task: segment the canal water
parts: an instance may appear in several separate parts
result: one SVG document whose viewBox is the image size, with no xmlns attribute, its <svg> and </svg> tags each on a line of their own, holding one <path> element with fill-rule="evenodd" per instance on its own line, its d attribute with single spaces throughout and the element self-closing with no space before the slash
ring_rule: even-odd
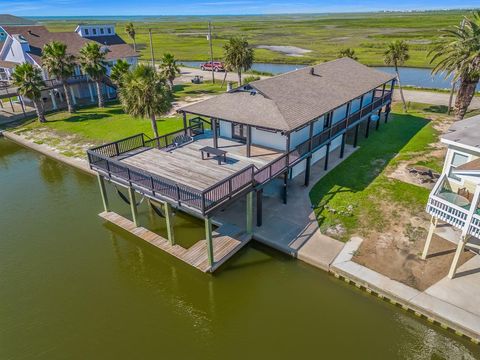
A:
<svg viewBox="0 0 480 360">
<path fill-rule="evenodd" d="M 480 348 L 438 327 L 434 327 L 315 268 L 254 243 L 246 247 L 214 275 L 203 274 L 144 242 L 102 221 L 97 215 L 101 205 L 95 178 L 0 138 L 0 359 L 264 359 L 322 358 L 329 359 L 474 359 L 480 356 Z M 177 239 L 191 241 L 202 237 L 202 223 L 176 214 Z M 165 225 L 142 203 L 141 221 L 163 233 Z M 128 215 L 128 208 L 109 187 L 109 193 L 115 210 Z"/>
<path fill-rule="evenodd" d="M 400 67 L 399 70 L 402 84 L 405 85 L 428 88 L 443 89 L 451 89 L 451 77 L 447 78 L 441 74 L 431 75 L 431 69 L 421 68 Z M 261 63 L 255 63 L 252 67 L 253 70 L 261 71 L 271 73 L 275 75 L 299 69 L 308 65 Z M 374 67 L 380 70 L 388 73 L 395 74 L 395 69 L 392 67 Z M 183 61 L 182 63 L 191 67 L 200 67 L 202 62 L 194 61 L 187 62 Z M 480 85 L 477 89 L 480 90 Z"/>
</svg>

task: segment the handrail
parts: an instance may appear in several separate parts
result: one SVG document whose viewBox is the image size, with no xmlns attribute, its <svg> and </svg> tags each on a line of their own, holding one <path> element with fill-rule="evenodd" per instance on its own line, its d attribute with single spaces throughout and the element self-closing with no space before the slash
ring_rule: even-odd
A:
<svg viewBox="0 0 480 360">
<path fill-rule="evenodd" d="M 380 104 L 384 104 L 388 94 L 365 107 L 304 142 L 300 144 L 294 149 L 267 164 L 260 169 L 252 164 L 204 190 L 195 189 L 187 185 L 181 184 L 159 175 L 151 173 L 119 161 L 114 158 L 125 153 L 147 146 L 153 146 L 160 149 L 170 146 L 175 136 L 186 133 L 192 135 L 194 131 L 199 129 L 199 124 L 195 124 L 183 129 L 153 138 L 149 137 L 143 133 L 138 134 L 113 142 L 101 145 L 87 150 L 88 157 L 91 168 L 105 174 L 110 178 L 143 189 L 152 195 L 170 199 L 180 204 L 185 204 L 205 214 L 212 210 L 221 204 L 247 189 L 264 184 L 290 168 L 300 161 L 305 155 L 322 145 L 343 130 L 350 126 L 349 119 L 359 113 L 361 117 L 366 109 L 370 111 Z"/>
</svg>

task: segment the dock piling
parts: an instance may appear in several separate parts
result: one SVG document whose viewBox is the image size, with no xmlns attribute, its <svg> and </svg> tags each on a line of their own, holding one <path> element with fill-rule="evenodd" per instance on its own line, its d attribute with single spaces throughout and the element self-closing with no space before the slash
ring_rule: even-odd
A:
<svg viewBox="0 0 480 360">
<path fill-rule="evenodd" d="M 97 174 L 97 177 L 99 185 L 101 195 L 104 209 L 105 212 L 109 212 L 109 206 L 107 194 L 105 185 L 105 181 L 103 177 L 99 174 Z"/>
<path fill-rule="evenodd" d="M 131 208 L 133 221 L 136 227 L 139 227 L 140 225 L 138 217 L 137 204 L 136 205 L 135 191 L 133 188 L 129 187 L 128 190 L 129 195 L 130 205 Z"/>
</svg>

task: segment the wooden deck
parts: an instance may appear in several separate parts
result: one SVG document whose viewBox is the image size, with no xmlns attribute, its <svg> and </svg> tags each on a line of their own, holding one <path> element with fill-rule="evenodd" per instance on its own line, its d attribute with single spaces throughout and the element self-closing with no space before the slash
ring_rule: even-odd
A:
<svg viewBox="0 0 480 360">
<path fill-rule="evenodd" d="M 241 170 L 246 168 L 252 164 L 260 168 L 282 155 L 280 151 L 253 146 L 251 148 L 251 158 L 246 157 L 246 147 L 244 144 L 226 139 L 219 138 L 219 148 L 223 150 L 227 151 L 227 163 L 222 162 L 219 166 L 216 158 L 212 157 L 202 160 L 200 149 L 205 146 L 212 146 L 212 139 L 208 137 L 204 137 L 171 151 L 167 151 L 155 149 L 143 149 L 143 151 L 137 151 L 130 154 L 125 154 L 119 158 L 122 162 L 147 171 L 154 174 L 166 177 L 174 181 L 191 187 L 200 190 L 204 190 Z"/>
<path fill-rule="evenodd" d="M 238 231 L 228 231 L 222 232 L 221 228 L 217 229 L 221 232 L 213 231 L 214 266 L 210 266 L 208 260 L 206 240 L 201 240 L 189 248 L 186 249 L 179 245 L 171 245 L 169 241 L 161 236 L 142 227 L 136 227 L 132 221 L 114 212 L 101 212 L 99 216 L 147 242 L 161 249 L 192 266 L 204 272 L 213 272 L 245 245 L 249 242 L 250 238 L 244 232 Z"/>
</svg>

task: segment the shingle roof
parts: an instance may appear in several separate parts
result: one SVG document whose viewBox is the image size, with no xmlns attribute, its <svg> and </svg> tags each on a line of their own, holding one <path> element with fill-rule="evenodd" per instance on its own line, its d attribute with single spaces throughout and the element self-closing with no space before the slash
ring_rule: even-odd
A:
<svg viewBox="0 0 480 360">
<path fill-rule="evenodd" d="M 466 163 L 462 165 L 457 167 L 454 171 L 480 171 L 480 158 L 479 158 L 472 161 Z"/>
<path fill-rule="evenodd" d="M 43 46 L 53 40 L 65 43 L 68 47 L 68 52 L 76 56 L 78 55 L 81 48 L 89 41 L 95 41 L 107 46 L 109 50 L 106 55 L 106 60 L 113 60 L 121 58 L 138 56 L 131 46 L 127 44 L 117 35 L 94 38 L 83 38 L 74 32 L 50 32 L 43 26 L 3 26 L 4 30 L 11 35 L 22 35 L 28 42 L 30 46 L 30 50 L 29 55 L 40 65 L 42 64 L 41 57 Z"/>
<path fill-rule="evenodd" d="M 32 25 L 36 22 L 25 18 L 19 17 L 13 15 L 7 14 L 0 14 L 0 26 L 5 25 Z"/>
<path fill-rule="evenodd" d="M 442 139 L 455 142 L 469 146 L 479 148 L 480 152 L 480 114 L 467 119 L 456 122 L 449 128 L 449 132 L 443 135 Z"/>
<path fill-rule="evenodd" d="M 251 87 L 260 93 L 251 96 L 248 92 L 234 91 L 179 109 L 185 111 L 236 122 L 288 131 L 293 130 L 330 111 L 393 79 L 392 75 L 370 68 L 348 58 L 340 59 L 290 72 L 270 78 L 249 83 Z"/>
<path fill-rule="evenodd" d="M 0 61 L 0 68 L 14 68 L 17 64 L 17 63 L 9 61 L 1 60 Z"/>
</svg>

